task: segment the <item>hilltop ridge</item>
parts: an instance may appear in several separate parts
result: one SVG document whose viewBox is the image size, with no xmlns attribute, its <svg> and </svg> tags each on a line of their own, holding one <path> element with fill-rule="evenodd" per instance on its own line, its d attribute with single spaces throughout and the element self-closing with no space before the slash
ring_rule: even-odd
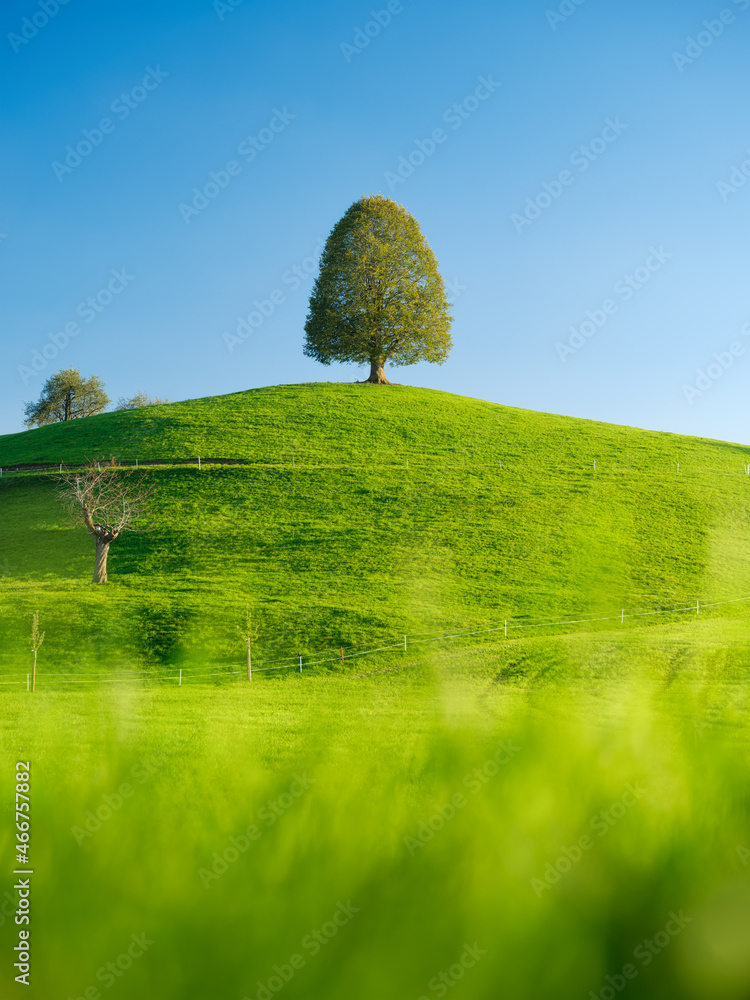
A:
<svg viewBox="0 0 750 1000">
<path fill-rule="evenodd" d="M 322 461 L 403 461 L 411 452 L 435 458 L 503 460 L 528 454 L 530 445 L 538 443 L 540 459 L 555 455 L 558 462 L 612 459 L 630 465 L 645 451 L 668 462 L 687 461 L 696 448 L 702 453 L 708 440 L 522 409 L 435 390 L 396 385 L 387 387 L 344 383 L 303 383 L 259 388 L 236 393 L 113 412 L 0 436 L 0 465 L 59 463 L 73 464 L 112 456 L 124 463 L 150 459 L 183 461 L 197 458 L 240 459 L 255 462 L 275 462 L 293 453 Z M 750 448 L 719 442 L 712 442 L 728 461 L 742 464 L 750 455 Z"/>
</svg>

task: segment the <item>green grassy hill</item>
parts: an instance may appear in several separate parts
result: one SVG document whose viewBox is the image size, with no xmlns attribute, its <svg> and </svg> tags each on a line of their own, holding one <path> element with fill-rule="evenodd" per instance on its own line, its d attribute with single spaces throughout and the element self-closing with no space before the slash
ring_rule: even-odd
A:
<svg viewBox="0 0 750 1000">
<path fill-rule="evenodd" d="M 149 532 L 124 536 L 111 547 L 108 586 L 91 587 L 92 546 L 84 530 L 69 527 L 53 496 L 49 473 L 4 473 L 0 483 L 0 669 L 7 672 L 27 663 L 29 618 L 38 607 L 47 635 L 44 652 L 47 669 L 78 670 L 93 665 L 241 664 L 243 654 L 236 630 L 248 601 L 256 608 L 263 635 L 257 649 L 259 660 L 463 624 L 665 604 L 750 593 L 749 449 L 742 446 L 525 411 L 430 390 L 326 383 L 275 387 L 100 416 L 0 437 L 0 467 L 115 458 L 125 464 L 158 460 L 154 522 Z M 204 468 L 181 464 L 202 457 Z M 237 465 L 210 464 L 235 458 Z"/>
</svg>

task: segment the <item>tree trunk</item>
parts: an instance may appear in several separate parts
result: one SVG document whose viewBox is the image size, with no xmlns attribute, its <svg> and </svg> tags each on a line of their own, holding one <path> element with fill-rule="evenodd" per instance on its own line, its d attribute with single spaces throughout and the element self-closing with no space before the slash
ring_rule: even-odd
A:
<svg viewBox="0 0 750 1000">
<path fill-rule="evenodd" d="M 248 638 L 247 647 L 247 677 L 248 681 L 252 681 L 252 673 L 251 650 L 251 643 Z"/>
<path fill-rule="evenodd" d="M 391 384 L 385 375 L 384 369 L 385 359 L 381 358 L 373 358 L 371 361 L 371 371 L 368 379 L 364 380 L 367 383 L 389 385 Z"/>
<path fill-rule="evenodd" d="M 107 559 L 110 542 L 97 537 L 96 542 L 95 567 L 92 583 L 107 583 Z"/>
</svg>

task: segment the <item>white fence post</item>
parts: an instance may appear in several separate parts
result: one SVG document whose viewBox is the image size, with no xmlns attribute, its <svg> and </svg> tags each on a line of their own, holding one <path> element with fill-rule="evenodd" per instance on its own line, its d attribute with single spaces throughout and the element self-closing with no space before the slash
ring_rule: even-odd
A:
<svg viewBox="0 0 750 1000">
<path fill-rule="evenodd" d="M 299 661 L 299 672 L 301 673 L 303 668 L 302 667 L 302 657 L 300 654 Z"/>
<path fill-rule="evenodd" d="M 179 686 L 181 686 L 182 680 L 182 668 L 180 668 L 179 675 Z"/>
</svg>

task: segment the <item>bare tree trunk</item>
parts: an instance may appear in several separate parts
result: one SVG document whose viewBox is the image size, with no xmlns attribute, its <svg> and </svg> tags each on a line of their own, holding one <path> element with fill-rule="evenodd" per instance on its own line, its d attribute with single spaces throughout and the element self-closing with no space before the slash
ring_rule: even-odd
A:
<svg viewBox="0 0 750 1000">
<path fill-rule="evenodd" d="M 34 659 L 32 679 L 32 692 L 35 692 L 36 669 L 37 663 L 37 651 L 35 648 L 34 653 Z"/>
<path fill-rule="evenodd" d="M 381 358 L 371 358 L 371 369 L 369 377 L 364 381 L 368 383 L 388 385 L 393 384 L 386 378 L 384 370 L 385 359 Z"/>
<path fill-rule="evenodd" d="M 248 681 L 252 681 L 252 676 L 251 653 L 251 643 L 248 638 L 247 647 L 247 677 Z"/>
<path fill-rule="evenodd" d="M 95 566 L 92 583 L 107 583 L 107 559 L 110 542 L 97 537 L 96 543 Z"/>
<path fill-rule="evenodd" d="M 72 476 L 61 474 L 58 478 L 58 495 L 72 513 L 76 521 L 82 522 L 96 546 L 94 572 L 91 583 L 98 584 L 107 583 L 107 560 L 109 545 L 124 531 L 129 529 L 136 530 L 134 524 L 147 510 L 152 490 L 140 481 L 128 480 L 128 472 L 122 472 L 113 461 L 102 464 L 94 460 L 87 469 Z"/>
</svg>

